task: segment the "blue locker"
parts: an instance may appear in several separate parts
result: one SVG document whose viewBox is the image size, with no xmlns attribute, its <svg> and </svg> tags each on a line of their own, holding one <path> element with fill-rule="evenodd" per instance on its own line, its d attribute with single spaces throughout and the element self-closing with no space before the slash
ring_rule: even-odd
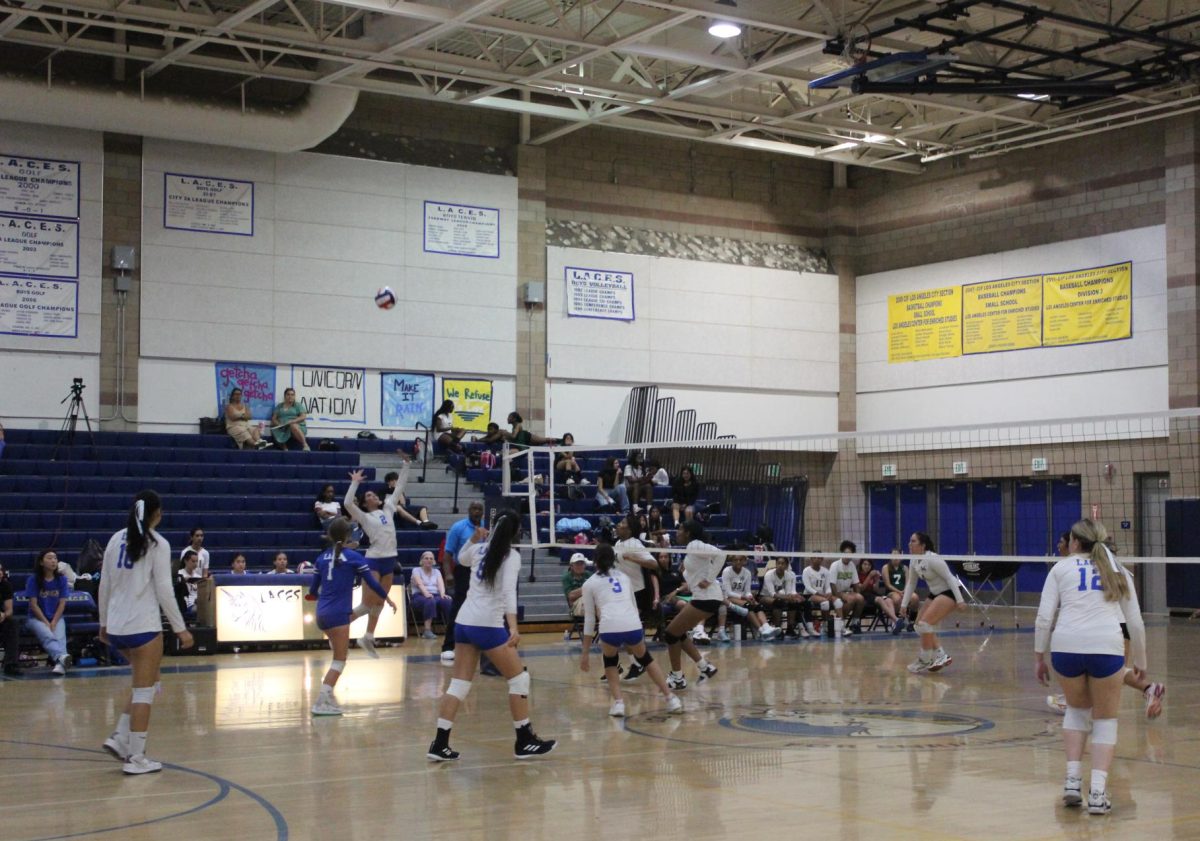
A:
<svg viewBox="0 0 1200 841">
<path fill-rule="evenodd" d="M 914 531 L 929 532 L 928 517 L 927 486 L 923 484 L 908 484 L 899 486 L 900 524 L 899 545 L 903 552 L 908 552 L 908 539 Z"/>
<path fill-rule="evenodd" d="M 973 483 L 971 492 L 972 552 L 979 555 L 1000 555 L 1003 551 L 1003 526 L 1002 489 L 999 481 Z"/>
<path fill-rule="evenodd" d="M 870 553 L 888 553 L 897 546 L 897 518 L 896 485 L 870 485 L 868 489 L 868 504 Z"/>
<path fill-rule="evenodd" d="M 939 552 L 945 554 L 965 554 L 969 552 L 969 517 L 968 494 L 969 486 L 965 483 L 940 483 L 938 492 L 939 530 L 937 544 Z"/>
<path fill-rule="evenodd" d="M 1081 482 L 1077 479 L 1067 479 L 1065 480 L 1054 480 L 1051 484 L 1052 552 L 1057 543 L 1058 535 L 1069 530 L 1073 524 L 1082 517 L 1082 501 Z"/>
</svg>

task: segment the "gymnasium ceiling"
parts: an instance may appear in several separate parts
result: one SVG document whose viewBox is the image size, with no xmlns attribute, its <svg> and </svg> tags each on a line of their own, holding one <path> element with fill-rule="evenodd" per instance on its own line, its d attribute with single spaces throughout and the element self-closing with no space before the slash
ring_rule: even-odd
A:
<svg viewBox="0 0 1200 841">
<path fill-rule="evenodd" d="M 911 2 L 907 0 L 702 0 L 61 0 L 0 0 L 0 72 L 48 79 L 50 83 L 103 83 L 140 91 L 280 103 L 301 98 L 309 85 L 351 86 L 359 90 L 527 114 L 528 143 L 542 144 L 593 124 L 886 169 L 918 171 L 923 163 L 951 156 L 997 154 L 1200 109 L 1200 5 L 1194 0 L 1084 0 Z M 909 71 L 888 81 L 889 69 L 849 75 L 840 86 L 811 88 L 811 80 L 851 68 L 874 67 L 901 53 L 917 54 Z M 716 18 L 740 25 L 742 35 L 723 40 L 707 32 Z M 922 56 L 941 59 L 922 68 Z"/>
</svg>

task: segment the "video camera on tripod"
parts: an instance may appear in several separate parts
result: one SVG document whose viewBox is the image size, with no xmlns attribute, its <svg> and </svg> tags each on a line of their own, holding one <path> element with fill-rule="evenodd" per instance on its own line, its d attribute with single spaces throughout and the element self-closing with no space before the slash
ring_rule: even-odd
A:
<svg viewBox="0 0 1200 841">
<path fill-rule="evenodd" d="M 57 460 L 58 450 L 64 444 L 69 447 L 74 444 L 75 435 L 80 413 L 82 414 L 94 455 L 94 438 L 89 418 L 83 398 L 83 392 L 86 386 L 82 377 L 74 377 L 67 395 L 60 401 L 60 405 L 64 403 L 69 403 L 58 440 L 50 460 Z"/>
</svg>

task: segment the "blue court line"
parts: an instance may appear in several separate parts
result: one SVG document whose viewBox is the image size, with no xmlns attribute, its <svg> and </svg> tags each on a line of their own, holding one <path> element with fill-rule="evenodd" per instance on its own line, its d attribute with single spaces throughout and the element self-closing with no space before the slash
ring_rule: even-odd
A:
<svg viewBox="0 0 1200 841">
<path fill-rule="evenodd" d="M 211 773 L 171 763 L 163 763 L 163 768 L 191 774 L 205 778 L 218 785 L 218 793 L 204 803 L 176 813 L 133 823 L 35 839 L 29 841 L 52 841 L 96 835 L 160 823 L 199 812 L 209 808 L 227 798 L 231 790 L 236 790 L 258 803 L 271 817 L 275 824 L 277 841 L 288 841 L 289 828 L 281 812 L 270 801 L 248 788 Z M 0 744 L 42 747 L 103 756 L 108 756 L 104 751 L 57 744 L 0 739 Z M 46 757 L 38 761 L 95 761 L 91 760 Z"/>
</svg>

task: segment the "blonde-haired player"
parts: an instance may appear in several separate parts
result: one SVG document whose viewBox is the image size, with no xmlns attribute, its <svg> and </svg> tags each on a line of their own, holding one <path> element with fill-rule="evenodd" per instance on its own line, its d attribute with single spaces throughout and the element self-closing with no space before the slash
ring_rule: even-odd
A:
<svg viewBox="0 0 1200 841">
<path fill-rule="evenodd" d="M 588 672 L 590 667 L 589 658 L 590 641 L 596 630 L 598 617 L 600 644 L 608 686 L 612 699 L 609 716 L 622 717 L 626 714 L 618 678 L 618 652 L 623 649 L 634 657 L 635 661 L 657 686 L 667 703 L 668 713 L 682 713 L 682 702 L 671 691 L 662 671 L 646 648 L 644 640 L 644 629 L 637 608 L 631 582 L 626 573 L 614 568 L 616 557 L 612 547 L 603 544 L 596 549 L 594 559 L 598 571 L 584 583 L 582 597 L 584 612 L 583 646 L 580 663 L 581 671 Z"/>
<path fill-rule="evenodd" d="M 1071 807 L 1082 804 L 1082 756 L 1089 734 L 1091 738 L 1092 773 L 1087 803 L 1090 814 L 1105 814 L 1112 808 L 1105 786 L 1117 739 L 1120 692 L 1124 679 L 1125 654 L 1120 622 L 1126 623 L 1130 637 L 1130 654 L 1136 676 L 1144 675 L 1146 668 L 1145 631 L 1132 578 L 1105 546 L 1107 533 L 1103 526 L 1085 518 L 1074 524 L 1070 532 L 1069 556 L 1056 563 L 1048 575 L 1042 593 L 1035 628 L 1035 677 L 1046 684 L 1050 673 L 1044 656 L 1048 650 L 1068 704 L 1063 723 L 1063 737 L 1067 766 L 1062 802 Z"/>
</svg>

